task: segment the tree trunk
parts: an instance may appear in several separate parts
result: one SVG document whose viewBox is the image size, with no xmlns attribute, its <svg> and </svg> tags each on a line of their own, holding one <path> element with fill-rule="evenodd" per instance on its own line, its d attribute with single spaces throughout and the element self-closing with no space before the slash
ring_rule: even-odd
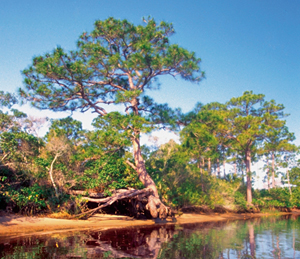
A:
<svg viewBox="0 0 300 259">
<path fill-rule="evenodd" d="M 208 163 L 207 161 L 208 165 L 207 164 L 208 167 L 208 172 L 211 176 L 211 158 L 208 158 Z"/>
<path fill-rule="evenodd" d="M 225 165 L 226 167 L 226 162 L 224 158 L 223 163 L 224 176 L 224 180 L 226 176 L 226 169 Z"/>
<path fill-rule="evenodd" d="M 252 191 L 251 174 L 251 151 L 249 150 L 246 151 L 245 161 L 246 167 L 247 183 L 247 202 L 248 204 L 252 204 Z"/>
<path fill-rule="evenodd" d="M 289 174 L 288 165 L 288 160 L 286 156 L 285 160 L 287 164 L 286 172 L 288 183 L 289 192 L 292 197 L 292 194 L 290 182 Z"/>
<path fill-rule="evenodd" d="M 290 184 L 289 171 L 287 167 L 286 172 L 288 183 L 288 184 L 290 195 L 292 195 L 292 193 Z"/>
<path fill-rule="evenodd" d="M 201 178 L 202 188 L 202 192 L 206 191 L 205 190 L 203 180 L 203 175 L 204 171 L 205 163 L 204 157 L 202 157 L 201 160 Z"/>
<path fill-rule="evenodd" d="M 202 163 L 202 162 L 199 162 L 198 165 L 199 170 L 200 170 L 201 184 L 201 189 L 203 193 L 204 191 L 203 178 Z M 201 157 L 200 160 L 201 161 Z"/>
<path fill-rule="evenodd" d="M 136 169 L 139 179 L 143 184 L 145 187 L 152 190 L 153 194 L 148 196 L 148 203 L 146 207 L 150 212 L 152 217 L 154 218 L 158 218 L 165 219 L 169 214 L 169 208 L 164 205 L 161 201 L 157 190 L 155 182 L 153 180 L 147 172 L 145 167 L 145 163 L 142 157 L 141 151 L 140 144 L 139 134 L 135 134 L 137 135 L 133 137 L 133 150 Z"/>
<path fill-rule="evenodd" d="M 270 173 L 269 164 L 269 160 L 267 160 L 267 177 L 268 191 L 270 191 Z"/>
<path fill-rule="evenodd" d="M 234 156 L 235 160 L 234 161 L 234 174 L 237 175 L 237 167 L 236 156 Z"/>
<path fill-rule="evenodd" d="M 245 184 L 245 180 L 244 177 L 245 179 L 244 175 L 245 177 L 244 171 L 245 167 L 244 163 L 245 165 L 245 161 L 244 159 L 241 163 L 241 168 L 242 178 L 242 182 L 244 186 Z"/>
<path fill-rule="evenodd" d="M 217 170 L 218 178 L 220 179 L 221 178 L 220 173 L 220 162 L 218 158 L 217 160 Z"/>
<path fill-rule="evenodd" d="M 275 156 L 273 151 L 272 154 L 272 188 L 275 188 Z"/>
<path fill-rule="evenodd" d="M 55 190 L 55 193 L 58 198 L 58 190 L 53 178 L 53 166 L 56 160 L 59 156 L 59 154 L 57 153 L 54 158 L 52 162 L 50 167 L 49 172 L 50 179 Z"/>
</svg>

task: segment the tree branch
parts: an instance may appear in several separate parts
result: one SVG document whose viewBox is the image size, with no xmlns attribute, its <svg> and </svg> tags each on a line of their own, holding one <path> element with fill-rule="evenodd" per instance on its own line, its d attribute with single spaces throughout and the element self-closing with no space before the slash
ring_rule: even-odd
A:
<svg viewBox="0 0 300 259">
<path fill-rule="evenodd" d="M 125 163 L 127 164 L 135 170 L 136 170 L 136 166 L 128 160 L 126 160 Z"/>
</svg>

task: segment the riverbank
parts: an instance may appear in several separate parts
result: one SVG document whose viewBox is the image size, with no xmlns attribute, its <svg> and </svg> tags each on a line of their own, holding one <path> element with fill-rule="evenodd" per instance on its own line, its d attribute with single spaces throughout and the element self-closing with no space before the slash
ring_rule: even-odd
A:
<svg viewBox="0 0 300 259">
<path fill-rule="evenodd" d="M 109 215 L 102 215 L 98 214 L 86 220 L 57 219 L 44 217 L 27 217 L 15 215 L 6 215 L 0 216 L 0 241 L 9 238 L 19 237 L 21 236 L 38 234 L 38 235 L 69 231 L 88 230 L 101 230 L 119 228 L 141 226 L 149 226 L 159 224 L 153 220 L 138 220 L 128 217 Z M 234 220 L 244 220 L 256 217 L 274 216 L 274 213 L 252 213 L 238 214 L 230 213 L 220 214 L 216 213 L 212 214 L 185 214 L 182 215 L 175 218 L 175 220 L 170 220 L 161 223 L 168 224 L 180 224 L 195 223 Z M 289 214 L 300 215 L 300 211 L 294 211 L 290 213 L 278 213 L 275 215 L 285 215 Z"/>
</svg>

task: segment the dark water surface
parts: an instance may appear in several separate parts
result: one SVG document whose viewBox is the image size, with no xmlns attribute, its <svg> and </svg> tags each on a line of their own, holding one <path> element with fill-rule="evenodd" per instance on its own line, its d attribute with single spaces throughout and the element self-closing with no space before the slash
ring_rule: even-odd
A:
<svg viewBox="0 0 300 259">
<path fill-rule="evenodd" d="M 0 258 L 173 258 L 228 258 L 232 259 L 237 258 L 243 259 L 250 258 L 300 258 L 300 217 L 290 216 L 255 218 L 251 220 L 178 225 L 156 225 L 155 227 L 131 228 L 103 231 L 89 231 L 26 237 L 0 242 Z"/>
</svg>

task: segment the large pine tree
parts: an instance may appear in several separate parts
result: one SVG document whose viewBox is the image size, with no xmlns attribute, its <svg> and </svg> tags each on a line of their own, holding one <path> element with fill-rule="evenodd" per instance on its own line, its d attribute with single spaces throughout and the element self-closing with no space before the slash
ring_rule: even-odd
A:
<svg viewBox="0 0 300 259">
<path fill-rule="evenodd" d="M 40 109 L 49 109 L 54 111 L 79 110 L 83 112 L 91 110 L 111 121 L 113 126 L 126 133 L 132 143 L 134 155 L 134 163 L 128 162 L 136 171 L 139 178 L 146 187 L 151 189 L 153 194 L 148 198 L 148 207 L 153 217 L 165 218 L 167 209 L 161 202 L 154 182 L 146 171 L 144 161 L 141 154 L 140 137 L 141 132 L 147 132 L 157 125 L 165 123 L 171 118 L 167 113 L 171 110 L 165 105 L 158 105 L 152 99 L 145 95 L 146 90 L 157 88 L 157 78 L 162 75 L 179 76 L 184 79 L 193 82 L 199 82 L 204 75 L 199 69 L 200 59 L 196 57 L 194 52 L 190 52 L 175 44 L 170 44 L 169 39 L 174 33 L 173 25 L 165 22 L 158 23 L 153 19 L 144 20 L 145 24 L 136 26 L 126 20 L 119 20 L 112 18 L 102 21 L 96 21 L 94 30 L 90 33 L 84 33 L 80 36 L 76 50 L 68 52 L 59 47 L 51 53 L 35 57 L 31 66 L 22 72 L 25 76 L 24 87 L 20 92 L 21 96 L 31 101 L 32 105 Z M 125 108 L 123 114 L 115 112 L 109 114 L 104 108 L 109 104 L 124 104 Z"/>
</svg>

